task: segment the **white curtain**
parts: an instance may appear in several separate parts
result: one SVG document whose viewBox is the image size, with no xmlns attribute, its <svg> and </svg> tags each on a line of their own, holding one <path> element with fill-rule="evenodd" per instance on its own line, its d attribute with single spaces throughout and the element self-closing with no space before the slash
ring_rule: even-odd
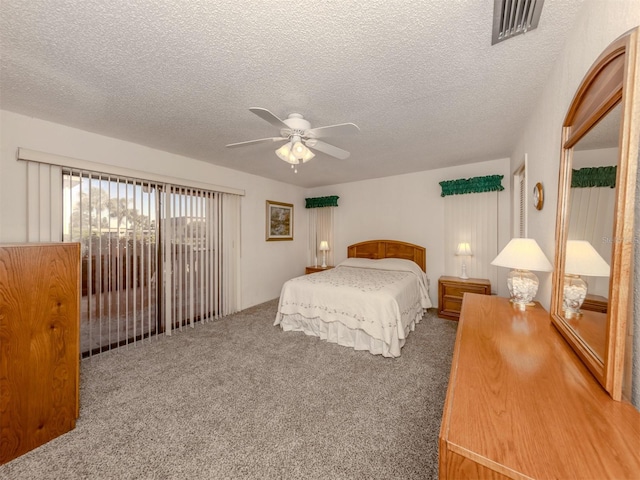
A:
<svg viewBox="0 0 640 480">
<path fill-rule="evenodd" d="M 326 252 L 326 259 L 327 265 L 334 265 L 334 258 L 333 251 L 335 247 L 334 242 L 334 231 L 333 226 L 336 207 L 322 207 L 318 208 L 309 208 L 309 228 L 308 265 L 322 265 L 323 252 L 319 251 L 320 241 L 327 241 L 329 246 L 330 250 Z"/>
<path fill-rule="evenodd" d="M 590 187 L 586 188 L 571 188 L 571 206 L 569 220 L 568 240 L 588 240 L 606 262 L 610 264 L 612 247 L 614 239 L 612 237 L 615 206 L 616 189 L 605 187 Z M 585 279 L 589 287 L 589 293 L 608 297 L 609 277 L 589 277 Z"/>
<path fill-rule="evenodd" d="M 445 271 L 448 276 L 460 276 L 463 260 L 466 264 L 467 275 L 472 278 L 485 278 L 490 280 L 494 290 L 497 285 L 497 269 L 489 264 L 497 256 L 498 244 L 498 192 L 477 193 L 456 195 L 449 195 L 444 198 L 445 206 L 445 227 L 444 232 L 445 250 Z M 455 255 L 458 244 L 464 242 L 469 242 L 473 254 L 470 258 Z"/>
</svg>

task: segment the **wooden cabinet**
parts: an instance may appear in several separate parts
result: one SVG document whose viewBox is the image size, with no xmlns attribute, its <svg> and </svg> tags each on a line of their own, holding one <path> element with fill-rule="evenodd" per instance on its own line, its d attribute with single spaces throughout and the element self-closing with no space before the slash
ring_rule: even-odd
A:
<svg viewBox="0 0 640 480">
<path fill-rule="evenodd" d="M 334 268 L 333 266 L 322 267 L 320 266 L 307 266 L 305 269 L 305 274 L 308 274 L 315 273 L 327 270 Z"/>
<path fill-rule="evenodd" d="M 474 478 L 501 479 L 585 478 L 594 479 L 637 479 L 640 471 L 640 413 L 630 404 L 613 400 L 591 374 L 552 324 L 548 313 L 538 304 L 521 312 L 503 297 L 467 294 L 461 313 L 439 439 L 439 478 L 460 480 Z"/>
<path fill-rule="evenodd" d="M 608 305 L 608 301 L 605 297 L 597 295 L 587 294 L 581 308 L 583 310 L 593 311 L 601 313 L 607 313 Z"/>
<path fill-rule="evenodd" d="M 458 320 L 461 311 L 462 301 L 464 293 L 474 293 L 487 295 L 491 295 L 491 285 L 489 280 L 485 279 L 462 279 L 458 277 L 444 276 L 439 278 L 438 289 L 438 316 L 447 319 Z"/>
<path fill-rule="evenodd" d="M 7 462 L 74 428 L 79 412 L 79 290 L 80 246 L 76 243 L 62 244 L 0 245 L 0 465 Z"/>
</svg>

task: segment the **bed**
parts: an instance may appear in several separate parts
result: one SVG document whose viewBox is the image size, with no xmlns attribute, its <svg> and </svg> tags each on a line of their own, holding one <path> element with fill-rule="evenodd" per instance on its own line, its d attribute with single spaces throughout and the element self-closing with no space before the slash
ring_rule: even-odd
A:
<svg viewBox="0 0 640 480">
<path fill-rule="evenodd" d="M 428 294 L 428 282 L 426 274 L 426 248 L 404 242 L 385 240 L 373 240 L 348 246 L 348 258 L 332 269 L 291 279 L 283 284 L 274 326 L 280 325 L 284 331 L 296 331 L 318 337 L 329 342 L 388 357 L 399 357 L 408 335 L 423 316 L 424 310 L 432 306 Z"/>
</svg>

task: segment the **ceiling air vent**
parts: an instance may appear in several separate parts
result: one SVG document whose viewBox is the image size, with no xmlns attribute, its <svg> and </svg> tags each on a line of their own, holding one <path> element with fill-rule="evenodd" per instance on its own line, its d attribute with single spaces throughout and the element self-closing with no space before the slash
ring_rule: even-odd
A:
<svg viewBox="0 0 640 480">
<path fill-rule="evenodd" d="M 544 0 L 494 0 L 494 13 L 493 22 L 492 45 L 510 38 L 516 35 L 524 33 L 537 27 L 543 6 Z"/>
</svg>

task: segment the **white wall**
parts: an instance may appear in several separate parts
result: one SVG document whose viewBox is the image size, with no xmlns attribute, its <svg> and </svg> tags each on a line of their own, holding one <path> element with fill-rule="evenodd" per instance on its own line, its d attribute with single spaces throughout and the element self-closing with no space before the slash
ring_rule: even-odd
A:
<svg viewBox="0 0 640 480">
<path fill-rule="evenodd" d="M 589 68 L 604 49 L 615 39 L 640 23 L 640 0 L 586 0 L 570 33 L 562 53 L 549 76 L 547 83 L 536 105 L 511 157 L 511 170 L 515 171 L 524 154 L 528 154 L 528 168 L 529 186 L 541 181 L 545 188 L 545 206 L 540 212 L 528 204 L 528 236 L 536 239 L 549 259 L 553 260 L 555 252 L 555 220 L 557 203 L 561 137 L 561 129 L 567 110 L 577 88 Z M 540 276 L 540 285 L 537 299 L 548 309 L 550 305 L 552 283 L 551 275 Z"/>
<path fill-rule="evenodd" d="M 430 297 L 435 308 L 437 304 L 437 280 L 442 275 L 458 275 L 458 272 L 444 272 L 444 199 L 441 195 L 440 181 L 494 174 L 506 175 L 502 183 L 506 190 L 499 193 L 499 241 L 500 247 L 505 245 L 510 237 L 509 232 L 510 193 L 509 158 L 383 178 L 316 188 L 307 192 L 310 197 L 336 195 L 340 197 L 335 219 L 335 230 L 334 261 L 338 263 L 346 258 L 348 245 L 366 240 L 381 239 L 399 240 L 424 246 L 427 250 L 427 273 L 430 279 Z M 496 288 L 501 295 L 508 295 L 506 288 L 506 271 L 503 280 Z M 473 277 L 473 271 L 468 271 L 468 276 Z"/>
<path fill-rule="evenodd" d="M 245 190 L 247 194 L 242 198 L 241 249 L 242 309 L 279 297 L 281 285 L 288 279 L 303 273 L 306 262 L 307 234 L 304 189 L 173 154 L 6 111 L 0 111 L 0 242 L 23 242 L 27 240 L 26 223 L 26 163 L 16 160 L 17 147 L 22 147 L 59 155 L 181 178 L 206 182 Z M 273 200 L 294 204 L 294 241 L 265 242 L 265 200 Z"/>
</svg>

